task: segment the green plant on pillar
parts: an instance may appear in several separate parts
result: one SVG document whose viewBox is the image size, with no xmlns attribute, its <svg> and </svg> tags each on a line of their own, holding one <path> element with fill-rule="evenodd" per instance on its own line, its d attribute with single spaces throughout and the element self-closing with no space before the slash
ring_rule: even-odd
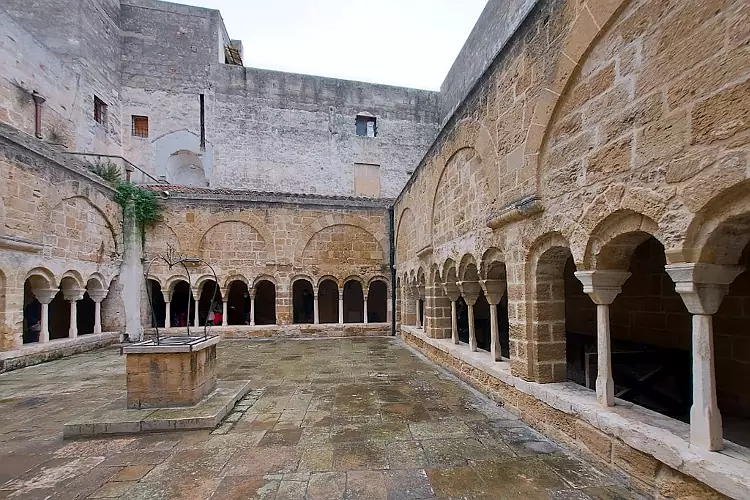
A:
<svg viewBox="0 0 750 500">
<path fill-rule="evenodd" d="M 135 221 L 137 225 L 143 233 L 146 226 L 152 225 L 158 222 L 162 219 L 162 205 L 157 197 L 155 192 L 147 190 L 127 182 L 121 181 L 115 184 L 115 201 L 122 207 L 124 218 L 132 217 Z"/>
</svg>

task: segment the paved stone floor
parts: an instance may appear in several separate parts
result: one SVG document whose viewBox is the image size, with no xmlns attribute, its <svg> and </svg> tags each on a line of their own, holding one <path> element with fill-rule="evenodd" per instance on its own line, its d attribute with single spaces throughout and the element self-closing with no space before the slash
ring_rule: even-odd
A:
<svg viewBox="0 0 750 500">
<path fill-rule="evenodd" d="M 0 498 L 245 499 L 417 499 L 440 498 L 494 499 L 629 499 L 635 497 L 611 477 L 569 455 L 458 380 L 392 338 L 295 341 L 225 341 L 219 346 L 220 378 L 250 380 L 256 392 L 216 431 L 185 432 L 63 442 L 61 435 L 62 424 L 123 394 L 124 388 L 124 362 L 115 349 L 101 350 L 0 375 Z"/>
</svg>

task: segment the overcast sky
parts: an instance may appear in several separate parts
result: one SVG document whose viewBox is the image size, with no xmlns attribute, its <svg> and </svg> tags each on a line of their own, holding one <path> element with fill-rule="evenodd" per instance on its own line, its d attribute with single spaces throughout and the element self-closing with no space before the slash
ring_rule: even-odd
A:
<svg viewBox="0 0 750 500">
<path fill-rule="evenodd" d="M 438 89 L 487 1 L 482 0 L 182 0 L 176 0 L 180 3 L 220 9 L 230 37 L 242 40 L 244 47 L 244 64 L 248 66 L 434 90 Z"/>
</svg>

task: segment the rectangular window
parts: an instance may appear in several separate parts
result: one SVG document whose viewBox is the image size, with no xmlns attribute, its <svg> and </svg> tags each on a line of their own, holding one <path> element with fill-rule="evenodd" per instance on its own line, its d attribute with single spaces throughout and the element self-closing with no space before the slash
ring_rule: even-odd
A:
<svg viewBox="0 0 750 500">
<path fill-rule="evenodd" d="M 94 117 L 95 121 L 101 124 L 105 125 L 106 123 L 107 105 L 100 99 L 96 96 L 94 96 Z"/>
<path fill-rule="evenodd" d="M 136 137 L 140 137 L 147 138 L 149 133 L 148 124 L 148 117 L 144 116 L 140 116 L 132 115 L 132 136 Z"/>
<path fill-rule="evenodd" d="M 355 125 L 356 123 L 356 135 L 366 137 L 376 137 L 377 133 L 376 118 L 368 113 L 369 114 L 361 114 L 356 116 Z"/>
</svg>

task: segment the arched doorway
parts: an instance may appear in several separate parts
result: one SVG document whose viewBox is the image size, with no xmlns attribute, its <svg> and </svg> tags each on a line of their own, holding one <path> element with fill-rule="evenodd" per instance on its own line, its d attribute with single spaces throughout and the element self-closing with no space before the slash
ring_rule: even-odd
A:
<svg viewBox="0 0 750 500">
<path fill-rule="evenodd" d="M 95 311 L 96 305 L 89 295 L 88 291 L 86 291 L 82 299 L 77 302 L 76 307 L 77 327 L 78 335 L 84 335 L 94 333 L 95 317 Z"/>
<path fill-rule="evenodd" d="M 32 288 L 32 283 L 36 277 L 29 277 L 24 284 L 24 305 L 23 334 L 22 338 L 24 344 L 38 342 L 40 338 L 42 315 L 42 306 L 40 302 L 33 293 Z"/>
<path fill-rule="evenodd" d="M 247 284 L 241 280 L 235 280 L 230 283 L 227 298 L 227 321 L 228 325 L 248 325 L 250 322 L 250 298 Z"/>
<path fill-rule="evenodd" d="M 314 320 L 314 297 L 312 283 L 305 279 L 296 279 L 293 285 L 293 322 L 296 324 L 312 324 Z"/>
<path fill-rule="evenodd" d="M 202 287 L 198 307 L 199 321 L 200 326 L 211 325 L 221 326 L 222 322 L 223 306 L 223 301 L 220 288 L 216 282 L 212 280 L 206 280 Z"/>
<path fill-rule="evenodd" d="M 272 325 L 276 324 L 276 291 L 274 283 L 268 280 L 259 280 L 255 286 L 255 325 Z M 310 284 L 310 291 L 312 289 Z"/>
<path fill-rule="evenodd" d="M 326 279 L 321 282 L 319 286 L 319 292 L 318 296 L 319 306 L 319 323 L 338 323 L 339 317 L 338 307 L 339 305 L 339 296 L 337 283 L 330 279 Z"/>
<path fill-rule="evenodd" d="M 190 285 L 185 281 L 179 281 L 174 286 L 171 296 L 170 306 L 171 318 L 171 326 L 176 327 L 184 327 L 189 325 L 194 326 L 194 315 L 195 301 L 191 292 Z"/>
<path fill-rule="evenodd" d="M 384 281 L 377 280 L 370 283 L 368 294 L 368 302 L 367 306 L 368 316 L 368 322 L 375 323 L 387 322 L 387 287 Z"/>
<path fill-rule="evenodd" d="M 149 296 L 151 301 L 151 310 L 147 311 L 149 316 L 148 322 L 153 327 L 165 328 L 166 312 L 166 304 L 163 293 L 161 289 L 161 285 L 155 280 L 149 279 L 147 283 Z"/>
<path fill-rule="evenodd" d="M 349 280 L 344 284 L 343 291 L 344 323 L 364 323 L 364 301 L 363 290 L 360 282 L 356 280 Z"/>
</svg>

